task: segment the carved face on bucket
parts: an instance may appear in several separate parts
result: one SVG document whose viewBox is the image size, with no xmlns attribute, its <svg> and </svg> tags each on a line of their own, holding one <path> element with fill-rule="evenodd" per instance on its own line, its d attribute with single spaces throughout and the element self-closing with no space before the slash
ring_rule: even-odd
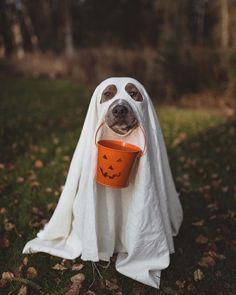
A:
<svg viewBox="0 0 236 295">
<path fill-rule="evenodd" d="M 138 126 L 138 121 L 132 108 L 127 100 L 121 98 L 114 101 L 109 107 L 107 112 L 105 116 L 105 121 L 108 126 L 115 132 L 120 135 L 124 135 L 134 129 Z M 129 83 L 125 86 L 125 90 L 127 93 L 133 100 L 138 102 L 143 101 L 143 97 L 135 85 L 131 83 Z M 111 84 L 106 87 L 102 93 L 100 103 L 104 103 L 112 99 L 117 93 L 117 89 L 115 85 Z"/>
<path fill-rule="evenodd" d="M 121 176 L 121 172 L 122 164 L 123 161 L 121 157 L 119 157 L 116 159 L 109 159 L 108 155 L 104 154 L 102 157 L 100 164 L 100 170 L 103 176 L 110 179 L 118 178 Z"/>
</svg>

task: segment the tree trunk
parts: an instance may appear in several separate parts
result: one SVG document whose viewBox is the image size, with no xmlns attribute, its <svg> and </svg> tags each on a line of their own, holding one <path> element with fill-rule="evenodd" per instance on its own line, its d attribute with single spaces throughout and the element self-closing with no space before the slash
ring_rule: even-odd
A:
<svg viewBox="0 0 236 295">
<path fill-rule="evenodd" d="M 224 50 L 228 48 L 229 40 L 229 13 L 228 0 L 221 0 L 221 46 Z"/>
<path fill-rule="evenodd" d="M 38 50 L 38 38 L 36 34 L 35 33 L 34 27 L 26 5 L 25 3 L 23 6 L 22 4 L 22 11 L 23 21 L 26 29 L 29 35 L 30 43 L 31 47 L 33 52 L 37 52 Z"/>
<path fill-rule="evenodd" d="M 65 52 L 68 57 L 71 57 L 74 53 L 73 35 L 72 28 L 72 22 L 70 8 L 71 10 L 71 1 L 67 0 L 65 0 L 64 3 L 65 24 L 65 29 L 64 27 L 65 33 Z"/>
</svg>

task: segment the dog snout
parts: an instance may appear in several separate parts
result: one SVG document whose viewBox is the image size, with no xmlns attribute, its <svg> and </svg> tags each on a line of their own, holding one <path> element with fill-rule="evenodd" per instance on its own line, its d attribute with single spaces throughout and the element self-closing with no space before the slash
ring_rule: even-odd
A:
<svg viewBox="0 0 236 295">
<path fill-rule="evenodd" d="M 122 105 L 116 105 L 112 110 L 112 114 L 113 114 L 115 118 L 124 118 L 128 113 L 128 108 L 126 106 Z"/>
</svg>

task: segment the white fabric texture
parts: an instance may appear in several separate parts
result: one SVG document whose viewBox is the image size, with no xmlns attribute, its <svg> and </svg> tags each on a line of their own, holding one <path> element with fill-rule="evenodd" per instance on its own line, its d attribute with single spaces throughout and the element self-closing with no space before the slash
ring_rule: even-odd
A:
<svg viewBox="0 0 236 295">
<path fill-rule="evenodd" d="M 169 266 L 169 255 L 174 252 L 173 237 L 178 233 L 182 220 L 182 208 L 175 187 L 169 165 L 166 149 L 157 116 L 152 103 L 145 89 L 137 80 L 130 78 L 109 78 L 101 83 L 95 90 L 90 103 L 80 138 L 73 156 L 64 188 L 54 213 L 50 220 L 43 230 L 39 232 L 36 238 L 28 242 L 24 248 L 23 253 L 45 252 L 50 254 L 68 259 L 74 259 L 80 256 L 84 260 L 97 261 L 102 260 L 109 261 L 113 253 L 118 253 L 116 264 L 117 271 L 133 279 L 159 289 L 161 271 Z M 97 153 L 97 148 L 95 142 L 95 133 L 103 121 L 110 104 L 118 99 L 124 99 L 129 103 L 136 115 L 146 135 L 147 141 L 146 151 L 137 162 L 133 170 L 128 188 L 114 189 L 97 184 L 95 180 Z M 127 142 L 132 143 L 144 147 L 144 136 L 139 126 L 130 134 L 121 139 Z M 117 94 L 109 101 L 100 104 L 102 91 L 110 84 L 117 85 Z M 143 102 L 134 101 L 125 90 L 125 86 L 129 83 L 133 83 L 139 90 L 143 97 Z M 104 125 L 98 136 L 104 139 L 120 139 L 120 137 Z"/>
</svg>

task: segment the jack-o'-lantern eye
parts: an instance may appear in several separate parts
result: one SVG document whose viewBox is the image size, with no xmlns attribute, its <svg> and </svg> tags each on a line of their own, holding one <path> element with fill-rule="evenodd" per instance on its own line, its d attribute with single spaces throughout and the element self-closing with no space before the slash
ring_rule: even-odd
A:
<svg viewBox="0 0 236 295">
<path fill-rule="evenodd" d="M 122 162 L 122 159 L 120 158 L 116 161 L 118 162 Z"/>
<path fill-rule="evenodd" d="M 103 159 L 109 160 L 108 159 L 106 155 L 105 156 L 104 154 Z"/>
</svg>

